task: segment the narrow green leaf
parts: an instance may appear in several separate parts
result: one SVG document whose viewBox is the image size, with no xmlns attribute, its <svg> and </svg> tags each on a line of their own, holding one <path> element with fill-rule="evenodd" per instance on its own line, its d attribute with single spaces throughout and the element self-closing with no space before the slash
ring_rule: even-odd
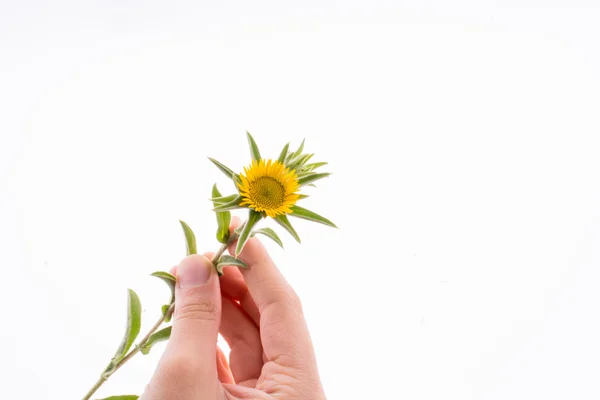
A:
<svg viewBox="0 0 600 400">
<path fill-rule="evenodd" d="M 259 222 L 262 217 L 262 214 L 251 209 L 249 211 L 249 217 L 238 239 L 235 252 L 236 258 L 241 253 L 246 243 L 249 238 L 253 228 Z"/>
<path fill-rule="evenodd" d="M 297 174 L 297 178 L 299 179 L 312 175 L 316 174 L 315 173 L 310 171 L 304 171 L 302 172 Z"/>
<path fill-rule="evenodd" d="M 168 285 L 172 292 L 173 291 L 174 291 L 176 281 L 176 277 L 170 273 L 169 272 L 161 271 L 157 271 L 153 273 L 152 272 L 151 276 L 156 277 L 162 280 Z"/>
<path fill-rule="evenodd" d="M 139 297 L 134 290 L 128 288 L 128 307 L 126 331 L 124 335 L 120 346 L 115 354 L 115 358 L 118 358 L 119 362 L 123 358 L 132 346 L 140 331 L 141 327 L 141 317 L 142 309 Z"/>
<path fill-rule="evenodd" d="M 141 325 L 141 315 L 142 309 L 140 300 L 137 294 L 132 289 L 128 289 L 127 321 L 125 333 L 119 346 L 114 356 L 104 372 L 107 373 L 112 372 L 119 361 L 123 359 L 133 344 L 140 331 Z"/>
<path fill-rule="evenodd" d="M 216 204 L 224 204 L 229 202 L 236 198 L 239 195 L 237 194 L 231 194 L 233 195 L 224 196 L 214 197 L 210 199 L 209 200 Z"/>
<path fill-rule="evenodd" d="M 288 152 L 288 154 L 285 159 L 285 164 L 286 166 L 289 165 L 289 164 L 294 157 L 294 152 Z"/>
<path fill-rule="evenodd" d="M 293 217 L 299 218 L 316 222 L 332 227 L 337 228 L 335 224 L 326 218 L 319 215 L 311 211 L 299 206 L 295 205 L 291 207 L 292 211 L 289 215 Z"/>
<path fill-rule="evenodd" d="M 304 138 L 301 143 L 298 149 L 293 153 L 293 157 L 296 157 L 303 153 L 302 152 L 304 148 L 305 144 L 305 138 Z"/>
<path fill-rule="evenodd" d="M 299 194 L 298 200 L 300 200 L 305 199 L 309 197 L 309 195 L 303 194 Z"/>
<path fill-rule="evenodd" d="M 303 171 L 313 171 L 316 169 L 328 164 L 327 162 L 318 162 L 316 163 L 308 164 L 304 166 Z"/>
<path fill-rule="evenodd" d="M 162 313 L 162 315 L 166 317 L 165 320 L 166 323 L 170 322 L 172 315 L 167 315 L 168 311 L 169 313 L 170 305 L 168 304 L 166 304 L 161 307 Z"/>
<path fill-rule="evenodd" d="M 173 327 L 169 326 L 151 335 L 145 345 L 140 348 L 141 353 L 145 355 L 149 354 L 152 347 L 157 343 L 161 342 L 166 341 L 170 338 L 172 328 Z"/>
<path fill-rule="evenodd" d="M 239 174 L 233 173 L 231 177 L 236 187 L 237 188 L 238 188 L 242 185 L 242 181 Z"/>
<path fill-rule="evenodd" d="M 212 194 L 211 192 L 213 198 L 218 198 L 223 197 L 218 189 L 216 182 L 213 186 L 212 190 Z"/>
<path fill-rule="evenodd" d="M 298 243 L 302 243 L 299 236 L 289 221 L 286 215 L 280 215 L 273 219 L 289 233 L 291 234 Z"/>
<path fill-rule="evenodd" d="M 298 179 L 299 184 L 301 187 L 312 183 L 320 179 L 327 177 L 331 175 L 331 173 L 315 173 L 310 175 L 304 176 Z"/>
<path fill-rule="evenodd" d="M 211 162 L 216 165 L 218 169 L 222 171 L 230 180 L 234 172 L 229 168 L 223 164 L 216 160 L 212 158 L 208 157 Z"/>
<path fill-rule="evenodd" d="M 184 232 L 185 237 L 186 241 L 187 251 L 187 255 L 193 254 L 197 254 L 196 240 L 195 235 L 189 225 L 185 223 L 186 222 L 180 220 L 180 223 Z"/>
<path fill-rule="evenodd" d="M 314 154 L 306 154 L 293 158 L 288 164 L 288 168 L 296 170 L 300 170 L 304 164 L 314 156 Z"/>
<path fill-rule="evenodd" d="M 151 276 L 156 277 L 164 281 L 169 287 L 171 291 L 171 298 L 170 302 L 174 301 L 175 294 L 175 290 L 176 278 L 171 274 L 167 272 L 162 271 L 159 271 L 152 273 Z"/>
<path fill-rule="evenodd" d="M 287 156 L 289 148 L 290 143 L 287 143 L 282 150 L 279 156 L 278 161 L 283 164 L 285 164 L 285 160 Z"/>
<path fill-rule="evenodd" d="M 247 131 L 246 131 L 252 159 L 258 161 L 262 158 L 261 157 L 259 149 L 254 139 L 251 134 Z"/>
<path fill-rule="evenodd" d="M 223 275 L 223 268 L 226 266 L 235 266 L 243 268 L 248 268 L 248 265 L 243 261 L 229 255 L 222 255 L 219 259 L 216 268 L 219 275 L 219 276 Z"/>
<path fill-rule="evenodd" d="M 282 248 L 284 247 L 282 241 L 273 229 L 267 227 L 265 228 L 258 229 L 252 232 L 251 236 L 255 236 L 257 234 L 261 234 L 266 236 L 274 241 Z"/>
<path fill-rule="evenodd" d="M 139 399 L 139 396 L 135 395 L 122 395 L 120 396 L 113 396 L 102 399 L 98 399 L 101 400 L 135 400 Z"/>
<path fill-rule="evenodd" d="M 299 166 L 302 167 L 310 160 L 311 160 L 314 155 L 316 154 L 312 153 L 309 153 L 311 154 L 306 154 L 301 157 L 299 161 Z"/>
<path fill-rule="evenodd" d="M 216 212 L 216 217 L 218 226 L 217 230 L 216 235 L 217 240 L 221 243 L 227 243 L 229 236 L 229 227 L 231 220 L 231 213 L 228 211 L 221 212 Z M 212 190 L 212 194 L 213 198 L 222 196 L 218 189 L 216 183 Z M 218 203 L 214 202 L 215 207 L 219 205 Z"/>
<path fill-rule="evenodd" d="M 221 204 L 218 205 L 213 208 L 213 211 L 218 212 L 220 212 L 243 208 L 240 204 L 242 201 L 242 197 L 238 195 L 233 199 L 233 200 L 227 203 Z"/>
<path fill-rule="evenodd" d="M 222 255 L 219 259 L 218 264 L 220 264 L 224 266 L 236 266 L 244 268 L 248 268 L 248 265 L 242 260 L 229 255 Z"/>
</svg>

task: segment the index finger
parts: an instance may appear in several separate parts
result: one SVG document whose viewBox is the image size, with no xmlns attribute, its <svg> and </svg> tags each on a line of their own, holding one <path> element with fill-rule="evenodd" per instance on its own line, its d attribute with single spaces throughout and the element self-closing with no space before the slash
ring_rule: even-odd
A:
<svg viewBox="0 0 600 400">
<path fill-rule="evenodd" d="M 314 354 L 299 298 L 276 266 L 260 241 L 256 238 L 250 238 L 239 257 L 248 265 L 248 269 L 241 269 L 251 295 L 260 313 L 260 331 L 263 348 L 266 358 L 271 361 L 292 366 L 299 364 L 305 364 L 314 359 Z M 229 248 L 230 253 L 234 254 L 235 242 Z"/>
</svg>

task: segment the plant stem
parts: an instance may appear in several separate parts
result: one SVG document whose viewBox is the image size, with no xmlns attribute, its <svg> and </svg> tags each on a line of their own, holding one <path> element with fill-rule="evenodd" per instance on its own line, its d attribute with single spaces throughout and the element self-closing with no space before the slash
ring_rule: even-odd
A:
<svg viewBox="0 0 600 400">
<path fill-rule="evenodd" d="M 155 333 L 168 317 L 172 315 L 175 307 L 175 303 L 172 303 L 167 311 L 154 325 L 139 343 L 121 360 L 117 363 L 113 370 L 108 373 L 103 373 L 99 379 L 83 398 L 83 400 L 89 400 L 94 393 L 101 387 L 104 382 L 130 359 L 139 352 L 142 347 L 146 344 L 152 334 Z"/>
<path fill-rule="evenodd" d="M 151 335 L 157 331 L 158 329 L 167 318 L 171 316 L 173 312 L 175 307 L 175 303 L 172 303 L 167 311 L 164 316 L 155 323 L 155 324 L 137 346 L 136 346 L 116 365 L 114 369 L 109 376 L 115 372 L 124 364 L 136 354 L 140 351 L 140 349 L 146 345 Z"/>
<path fill-rule="evenodd" d="M 122 360 L 117 363 L 115 367 L 111 372 L 102 374 L 98 381 L 97 381 L 83 398 L 82 400 L 89 400 L 91 397 L 108 379 L 112 375 L 128 361 L 139 352 L 142 347 L 146 344 L 152 334 L 156 332 L 158 329 L 173 312 L 176 304 L 172 303 L 167 311 L 154 325 L 144 337 Z M 239 236 L 237 233 L 233 232 L 227 242 L 222 244 L 213 257 L 211 261 L 215 266 L 222 255 L 231 243 L 233 243 Z"/>
<path fill-rule="evenodd" d="M 101 377 L 88 392 L 84 397 L 83 400 L 87 400 L 91 398 L 91 397 L 100 387 L 106 380 L 102 375 Z"/>
<path fill-rule="evenodd" d="M 211 261 L 215 267 L 219 259 L 227 248 L 232 243 L 237 239 L 239 235 L 237 233 L 233 232 L 227 242 L 222 244 L 221 246 L 214 255 Z"/>
</svg>

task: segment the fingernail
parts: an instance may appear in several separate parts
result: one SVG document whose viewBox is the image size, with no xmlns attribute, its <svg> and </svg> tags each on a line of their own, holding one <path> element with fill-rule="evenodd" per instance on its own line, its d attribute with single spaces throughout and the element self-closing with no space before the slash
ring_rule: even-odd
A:
<svg viewBox="0 0 600 400">
<path fill-rule="evenodd" d="M 180 288 L 185 289 L 200 286 L 206 283 L 210 276 L 211 270 L 213 267 L 211 262 L 206 258 L 200 255 L 197 255 L 184 259 L 177 269 L 177 278 Z"/>
</svg>

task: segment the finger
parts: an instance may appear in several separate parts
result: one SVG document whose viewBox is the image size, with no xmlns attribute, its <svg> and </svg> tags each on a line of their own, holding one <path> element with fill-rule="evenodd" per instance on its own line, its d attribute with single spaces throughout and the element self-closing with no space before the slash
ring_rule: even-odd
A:
<svg viewBox="0 0 600 400">
<path fill-rule="evenodd" d="M 263 246 L 257 238 L 250 238 L 239 257 L 248 264 L 248 268 L 242 270 L 245 281 L 260 313 L 260 331 L 263 347 L 267 360 L 293 366 L 314 362 L 313 349 L 299 299 L 289 284 L 275 265 Z M 229 251 L 234 255 L 235 243 L 230 246 Z"/>
<path fill-rule="evenodd" d="M 200 394 L 215 393 L 217 382 L 217 367 L 214 361 L 217 350 L 217 341 L 221 312 L 221 300 L 218 277 L 212 263 L 205 257 L 201 255 L 190 255 L 178 265 L 175 304 L 172 333 L 165 355 L 169 366 L 175 369 L 180 378 L 181 383 L 184 387 L 188 386 Z"/>
<path fill-rule="evenodd" d="M 225 267 L 223 270 L 223 274 L 220 278 L 220 285 L 222 294 L 240 303 L 245 312 L 249 315 L 256 325 L 259 326 L 260 314 L 244 280 L 244 278 L 238 268 L 232 267 Z M 239 226 L 241 225 L 240 217 L 234 216 L 230 227 L 231 232 Z M 204 256 L 212 260 L 215 252 L 205 252 Z"/>
<path fill-rule="evenodd" d="M 220 347 L 217 347 L 217 353 L 216 357 L 217 361 L 217 368 L 218 378 L 221 383 L 230 383 L 234 385 L 235 381 L 231 372 L 227 358 L 223 352 Z"/>
<path fill-rule="evenodd" d="M 249 292 L 242 275 L 236 267 L 225 267 L 220 278 L 220 285 L 222 297 L 222 312 L 220 332 L 230 347 L 230 369 L 236 382 L 245 386 L 249 381 L 253 386 L 260 375 L 264 360 L 258 327 L 260 318 L 257 308 Z M 214 257 L 214 252 L 207 252 L 203 255 L 209 259 Z M 239 218 L 234 217 L 234 224 L 239 224 Z"/>
<path fill-rule="evenodd" d="M 234 267 L 226 267 L 223 274 L 220 279 L 221 291 L 222 295 L 238 302 L 239 302 L 242 308 L 255 324 L 258 328 L 260 321 L 260 314 L 256 305 L 250 293 L 243 276 L 239 269 Z"/>
<path fill-rule="evenodd" d="M 241 225 L 242 221 L 238 216 L 233 216 L 231 220 L 230 228 L 230 232 L 231 232 L 236 229 Z"/>
<path fill-rule="evenodd" d="M 222 336 L 228 344 L 230 348 L 229 358 L 231 371 L 236 382 L 240 383 L 259 378 L 263 365 L 263 353 L 260 336 L 258 328 L 250 318 L 235 301 L 224 297 L 222 299 L 222 314 L 220 332 Z"/>
<path fill-rule="evenodd" d="M 173 266 L 169 271 L 171 275 L 175 276 L 177 272 L 177 266 Z"/>
<path fill-rule="evenodd" d="M 260 323 L 260 314 L 253 298 L 249 290 L 242 274 L 237 267 L 224 269 L 224 274 L 221 278 L 221 282 L 223 283 L 222 292 L 226 294 L 229 297 L 239 302 L 248 315 L 249 315 L 258 327 Z M 235 215 L 231 221 L 230 228 L 230 232 L 234 232 L 242 223 L 241 219 Z"/>
</svg>

